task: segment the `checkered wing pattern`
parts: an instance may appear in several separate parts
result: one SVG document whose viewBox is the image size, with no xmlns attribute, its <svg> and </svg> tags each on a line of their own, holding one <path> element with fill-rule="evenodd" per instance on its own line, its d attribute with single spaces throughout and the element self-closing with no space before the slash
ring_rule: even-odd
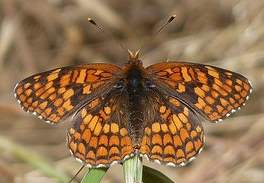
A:
<svg viewBox="0 0 264 183">
<path fill-rule="evenodd" d="M 90 64 L 88 65 L 73 67 L 65 67 L 56 69 L 35 75 L 25 79 L 18 83 L 14 90 L 16 98 L 24 110 L 37 116 L 47 122 L 54 123 L 62 122 L 64 120 L 81 108 L 87 103 L 113 86 L 113 79 L 116 74 L 120 73 L 121 68 L 108 64 Z"/>
</svg>

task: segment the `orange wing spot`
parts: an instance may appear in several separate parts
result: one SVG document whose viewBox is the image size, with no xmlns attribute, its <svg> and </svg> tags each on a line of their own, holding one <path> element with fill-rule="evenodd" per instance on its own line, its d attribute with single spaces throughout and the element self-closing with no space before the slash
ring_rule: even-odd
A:
<svg viewBox="0 0 264 183">
<path fill-rule="evenodd" d="M 223 98 L 220 98 L 220 104 L 221 102 L 222 106 L 226 106 L 229 105 L 229 102 Z"/>
<path fill-rule="evenodd" d="M 103 132 L 106 134 L 110 132 L 110 125 L 108 124 L 104 124 L 103 128 Z"/>
<path fill-rule="evenodd" d="M 183 145 L 182 142 L 182 141 L 179 135 L 174 135 L 173 138 L 173 140 L 175 147 L 181 147 Z"/>
<path fill-rule="evenodd" d="M 84 116 L 83 121 L 84 125 L 85 124 L 91 123 L 90 122 L 93 117 L 91 114 L 86 115 L 88 116 Z M 84 111 L 84 110 L 83 109 L 83 111 Z M 85 111 L 86 111 L 86 110 L 85 109 Z"/>
<path fill-rule="evenodd" d="M 219 93 L 215 91 L 214 92 L 212 89 L 211 94 L 213 98 L 218 98 L 219 97 Z"/>
<path fill-rule="evenodd" d="M 161 129 L 163 133 L 168 133 L 168 128 L 167 124 L 161 124 Z M 145 129 L 145 131 L 146 131 L 146 130 Z"/>
<path fill-rule="evenodd" d="M 206 74 L 202 72 L 198 71 L 199 72 L 196 72 L 198 76 L 197 77 L 197 78 L 199 81 L 207 86 L 208 82 L 208 78 Z"/>
<path fill-rule="evenodd" d="M 41 103 L 40 102 L 39 107 L 41 109 L 45 109 L 47 107 L 48 103 L 49 102 L 45 101 Z"/>
<path fill-rule="evenodd" d="M 89 143 L 90 147 L 95 148 L 95 150 L 98 146 L 98 137 L 92 136 Z"/>
<path fill-rule="evenodd" d="M 45 111 L 46 116 L 45 119 L 47 116 L 51 114 L 52 110 L 52 108 L 49 108 L 45 109 Z"/>
<path fill-rule="evenodd" d="M 173 69 L 169 68 L 164 70 L 165 72 L 165 74 L 163 75 L 170 74 L 170 75 L 176 72 L 171 70 Z"/>
<path fill-rule="evenodd" d="M 58 94 L 63 94 L 66 90 L 67 89 L 63 87 L 61 88 L 60 88 L 56 91 L 58 91 Z"/>
<path fill-rule="evenodd" d="M 209 66 L 206 66 L 206 67 L 208 70 L 208 74 L 214 77 L 215 78 L 221 78 L 219 76 L 219 72 L 216 71 L 216 70 Z"/>
<path fill-rule="evenodd" d="M 121 146 L 124 147 L 132 147 L 132 143 L 130 138 L 127 136 L 126 136 L 122 138 L 121 141 Z"/>
<path fill-rule="evenodd" d="M 152 131 L 155 133 L 159 133 L 161 129 L 160 128 L 160 123 L 158 122 L 156 122 L 152 124 Z"/>
<path fill-rule="evenodd" d="M 71 105 L 71 100 L 68 99 L 68 100 L 64 102 L 62 107 L 66 109 L 68 111 L 70 111 L 74 106 Z"/>
<path fill-rule="evenodd" d="M 95 153 L 91 150 L 87 153 L 86 158 L 86 159 L 91 161 L 92 163 L 90 164 L 95 164 L 94 160 L 96 157 Z"/>
<path fill-rule="evenodd" d="M 177 107 L 179 107 L 181 105 L 179 101 L 173 98 L 170 98 L 169 101 L 170 103 Z"/>
<path fill-rule="evenodd" d="M 169 116 L 171 113 L 171 109 L 167 108 L 166 112 L 160 116 L 164 119 L 167 120 Z"/>
<path fill-rule="evenodd" d="M 39 104 L 39 101 L 35 101 L 32 103 L 32 107 L 37 108 Z"/>
<path fill-rule="evenodd" d="M 180 136 L 183 141 L 187 141 L 185 140 L 188 139 L 190 137 L 188 132 L 185 128 L 181 128 L 180 131 Z"/>
<path fill-rule="evenodd" d="M 160 134 L 154 134 L 151 140 L 152 142 L 152 144 L 157 144 L 162 145 L 162 136 L 161 138 Z"/>
<path fill-rule="evenodd" d="M 190 141 L 188 141 L 186 145 L 186 151 L 188 155 L 190 151 L 191 153 L 194 149 L 194 144 Z M 194 155 L 195 154 L 191 155 L 194 156 Z"/>
<path fill-rule="evenodd" d="M 182 128 L 182 124 L 179 119 L 174 113 L 172 116 L 172 121 L 170 121 L 169 125 L 168 125 L 170 130 L 172 134 L 176 134 L 178 131 L 178 129 Z"/>
<path fill-rule="evenodd" d="M 33 87 L 35 91 L 42 87 L 41 83 L 38 83 L 38 82 L 34 84 Z M 25 88 L 29 88 L 27 87 L 24 85 Z"/>
<path fill-rule="evenodd" d="M 200 150 L 203 145 L 203 142 L 199 140 L 198 140 L 194 142 L 195 150 L 197 152 Z"/>
<path fill-rule="evenodd" d="M 88 128 L 90 128 L 93 132 L 98 122 L 99 118 L 98 116 L 94 116 L 90 122 L 89 121 Z"/>
<path fill-rule="evenodd" d="M 114 133 L 114 134 L 119 132 L 119 126 L 115 123 L 111 123 L 111 132 Z"/>
<path fill-rule="evenodd" d="M 211 90 L 211 88 L 207 85 L 203 84 L 205 85 L 202 85 L 201 89 L 207 92 L 210 92 Z"/>
<path fill-rule="evenodd" d="M 83 94 L 88 94 L 86 95 L 91 94 L 91 85 L 89 84 L 83 87 L 82 95 Z"/>
<path fill-rule="evenodd" d="M 102 145 L 106 147 L 108 146 L 108 137 L 106 135 L 102 135 L 101 137 L 100 135 L 99 141 L 99 145 Z"/>
<path fill-rule="evenodd" d="M 102 128 L 103 128 L 101 123 L 99 122 L 98 122 L 95 127 L 94 131 L 94 135 L 99 136 L 101 134 L 102 130 Z"/>
<path fill-rule="evenodd" d="M 81 113 L 81 117 L 84 118 L 87 116 L 87 110 L 84 108 Z M 90 113 L 89 115 L 91 115 Z"/>
<path fill-rule="evenodd" d="M 96 154 L 97 152 L 96 156 L 99 157 L 104 157 L 108 155 L 108 152 L 106 148 L 101 146 L 100 146 L 97 151 Z M 103 160 L 103 159 L 102 158 L 102 160 Z"/>
<path fill-rule="evenodd" d="M 188 73 L 188 71 L 187 67 L 182 67 L 181 70 L 181 72 L 185 82 L 188 82 L 192 80 L 192 79 Z"/>
<path fill-rule="evenodd" d="M 180 83 L 179 82 L 177 91 L 181 93 L 186 92 L 186 89 L 185 85 L 184 85 Z"/>
<path fill-rule="evenodd" d="M 162 105 L 164 106 L 160 106 L 159 112 L 162 114 L 166 111 L 166 106 Z"/>
<path fill-rule="evenodd" d="M 84 144 L 83 143 L 79 143 L 78 146 L 78 150 L 83 156 L 86 152 L 86 149 Z"/>
<path fill-rule="evenodd" d="M 53 100 L 52 101 L 56 99 L 57 99 L 57 95 L 58 94 L 54 93 L 49 96 L 49 100 Z"/>
<path fill-rule="evenodd" d="M 63 99 L 66 100 L 70 98 L 70 97 L 74 95 L 74 90 L 72 89 L 68 89 L 63 95 Z"/>
<path fill-rule="evenodd" d="M 40 95 L 40 99 L 44 100 L 45 99 L 48 97 L 49 97 L 49 93 L 45 92 Z"/>
<path fill-rule="evenodd" d="M 71 73 L 67 73 L 69 74 L 66 74 L 62 76 L 61 77 L 59 82 L 60 86 L 60 87 L 64 87 L 70 84 L 71 80 L 72 73 L 71 75 Z"/>
<path fill-rule="evenodd" d="M 94 75 L 89 75 L 86 80 L 86 82 L 90 82 L 88 83 L 94 82 L 99 80 L 99 77 Z"/>
<path fill-rule="evenodd" d="M 25 95 L 30 96 L 32 92 L 32 90 L 30 89 L 26 89 L 28 90 L 25 90 L 24 94 L 25 92 Z"/>
<path fill-rule="evenodd" d="M 120 135 L 122 136 L 126 136 L 128 132 L 127 131 L 125 128 L 121 128 L 120 131 Z"/>
<path fill-rule="evenodd" d="M 55 99 L 56 97 L 52 100 L 56 99 L 55 100 L 53 103 L 56 107 L 60 106 L 63 102 L 64 101 L 60 98 Z M 55 95 L 56 95 L 56 94 L 55 93 Z"/>
<path fill-rule="evenodd" d="M 249 91 L 251 88 L 251 86 L 247 83 L 243 83 L 243 86 L 246 91 Z"/>
<path fill-rule="evenodd" d="M 115 155 L 119 155 L 120 153 L 119 149 L 116 147 L 111 147 L 109 151 L 109 155 L 111 156 Z"/>
<path fill-rule="evenodd" d="M 150 145 L 150 141 L 149 137 L 144 136 L 142 140 L 141 146 L 140 147 L 140 151 L 139 149 L 140 153 L 145 154 L 149 154 L 150 150 L 149 143 Z"/>
<path fill-rule="evenodd" d="M 42 110 L 39 109 L 41 108 L 37 108 L 34 110 L 33 108 L 34 112 L 35 112 L 39 114 L 41 114 Z"/>
<path fill-rule="evenodd" d="M 197 95 L 203 98 L 206 96 L 205 90 L 204 92 L 200 87 L 195 87 L 194 90 Z"/>
<path fill-rule="evenodd" d="M 79 74 L 76 80 L 76 83 L 86 83 L 84 82 L 85 80 L 87 75 L 86 72 L 88 70 L 85 69 L 83 69 L 79 71 Z"/>
<path fill-rule="evenodd" d="M 172 138 L 170 134 L 166 133 L 165 135 L 164 133 L 163 140 L 163 145 L 166 146 L 169 144 L 173 144 L 173 142 Z"/>
<path fill-rule="evenodd" d="M 246 97 L 247 97 L 248 93 L 248 92 L 244 90 L 239 94 L 243 97 L 244 102 Z M 242 103 L 243 103 L 243 102 L 242 101 Z"/>
<path fill-rule="evenodd" d="M 182 113 L 179 113 L 178 116 L 180 120 L 184 123 L 188 123 L 189 121 L 187 117 Z"/>
<path fill-rule="evenodd" d="M 204 109 L 204 112 L 207 114 L 211 114 L 213 110 L 212 107 L 211 107 L 207 105 L 206 105 Z"/>
<path fill-rule="evenodd" d="M 70 142 L 69 145 L 70 149 L 74 152 L 78 151 L 77 150 L 77 144 L 73 142 Z M 70 138 L 68 135 L 68 140 Z"/>
<path fill-rule="evenodd" d="M 211 104 L 211 105 L 215 103 L 215 99 L 210 96 L 205 96 L 205 99 L 207 103 Z"/>
<path fill-rule="evenodd" d="M 105 107 L 104 108 L 104 112 L 108 115 L 110 115 L 112 111 L 111 108 L 112 107 L 107 107 L 109 106 Z"/>
<path fill-rule="evenodd" d="M 57 115 L 59 116 L 63 116 L 65 113 L 65 109 L 61 107 L 57 109 Z"/>
<path fill-rule="evenodd" d="M 195 106 L 202 110 L 206 105 L 206 104 L 202 98 L 198 97 L 198 103 L 195 104 Z"/>
<path fill-rule="evenodd" d="M 146 127 L 145 129 L 145 133 L 148 137 L 151 133 L 151 131 L 149 127 Z"/>
<path fill-rule="evenodd" d="M 87 142 L 88 144 L 91 139 L 92 134 L 90 133 L 92 133 L 90 129 L 88 129 L 90 128 L 86 129 L 82 132 L 83 134 L 82 135 L 82 139 L 85 140 L 86 144 Z"/>
<path fill-rule="evenodd" d="M 173 147 L 170 145 L 169 145 L 164 148 L 164 152 L 165 156 L 171 155 L 175 155 L 175 151 Z"/>
<path fill-rule="evenodd" d="M 16 92 L 20 98 L 20 95 L 24 92 L 24 88 L 20 86 L 21 87 L 16 88 Z"/>
<path fill-rule="evenodd" d="M 109 140 L 109 145 L 112 146 L 119 146 L 120 141 L 119 140 L 118 136 L 116 135 L 112 135 Z"/>
<path fill-rule="evenodd" d="M 19 97 L 19 99 L 21 102 L 25 102 L 27 98 L 28 97 L 23 94 L 22 93 Z"/>
<path fill-rule="evenodd" d="M 151 153 L 154 154 L 162 154 L 163 150 L 162 149 L 159 145 L 156 145 L 152 148 Z M 153 155 L 152 158 L 159 159 L 160 161 L 161 157 L 159 156 L 158 156 Z"/>
<path fill-rule="evenodd" d="M 183 150 L 181 149 L 177 149 L 176 155 L 177 159 L 177 162 L 180 162 L 185 161 L 185 158 L 184 159 L 185 155 L 185 154 Z M 184 160 L 182 160 L 183 158 Z"/>
<path fill-rule="evenodd" d="M 40 79 L 42 76 L 41 75 L 37 75 L 35 76 L 34 77 L 35 82 L 36 81 Z"/>
</svg>

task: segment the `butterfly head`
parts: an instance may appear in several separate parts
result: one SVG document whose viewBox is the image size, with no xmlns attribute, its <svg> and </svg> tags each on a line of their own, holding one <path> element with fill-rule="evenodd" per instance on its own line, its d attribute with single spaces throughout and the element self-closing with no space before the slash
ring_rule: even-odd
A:
<svg viewBox="0 0 264 183">
<path fill-rule="evenodd" d="M 126 63 L 126 66 L 132 66 L 130 65 L 135 66 L 140 65 L 142 66 L 143 64 L 141 60 L 139 60 L 139 54 L 140 50 L 138 50 L 134 55 L 129 49 L 128 51 L 129 59 Z"/>
</svg>

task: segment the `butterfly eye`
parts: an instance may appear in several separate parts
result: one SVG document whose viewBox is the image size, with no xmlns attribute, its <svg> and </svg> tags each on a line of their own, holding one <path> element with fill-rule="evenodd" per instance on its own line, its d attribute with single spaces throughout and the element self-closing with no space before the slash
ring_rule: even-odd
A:
<svg viewBox="0 0 264 183">
<path fill-rule="evenodd" d="M 143 62 L 141 60 L 137 60 L 136 63 L 139 65 L 143 65 Z"/>
<path fill-rule="evenodd" d="M 126 64 L 127 65 L 131 65 L 132 63 L 130 60 L 126 61 L 125 65 Z"/>
<path fill-rule="evenodd" d="M 149 91 L 153 88 L 155 88 L 155 86 L 152 82 L 148 81 L 146 83 L 146 90 Z"/>
<path fill-rule="evenodd" d="M 124 81 L 121 81 L 114 85 L 114 89 L 115 87 L 116 89 L 121 91 L 121 93 L 124 89 Z"/>
</svg>

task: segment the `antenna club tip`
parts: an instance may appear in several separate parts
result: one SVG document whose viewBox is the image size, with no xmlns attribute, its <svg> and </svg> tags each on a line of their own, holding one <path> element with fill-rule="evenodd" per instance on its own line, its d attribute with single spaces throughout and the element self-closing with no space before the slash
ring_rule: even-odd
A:
<svg viewBox="0 0 264 183">
<path fill-rule="evenodd" d="M 176 18 L 176 14 L 175 14 L 173 15 L 172 15 L 168 21 L 168 23 L 172 21 Z"/>
<path fill-rule="evenodd" d="M 87 20 L 91 23 L 95 25 L 96 25 L 96 23 L 92 18 L 88 17 Z"/>
</svg>

